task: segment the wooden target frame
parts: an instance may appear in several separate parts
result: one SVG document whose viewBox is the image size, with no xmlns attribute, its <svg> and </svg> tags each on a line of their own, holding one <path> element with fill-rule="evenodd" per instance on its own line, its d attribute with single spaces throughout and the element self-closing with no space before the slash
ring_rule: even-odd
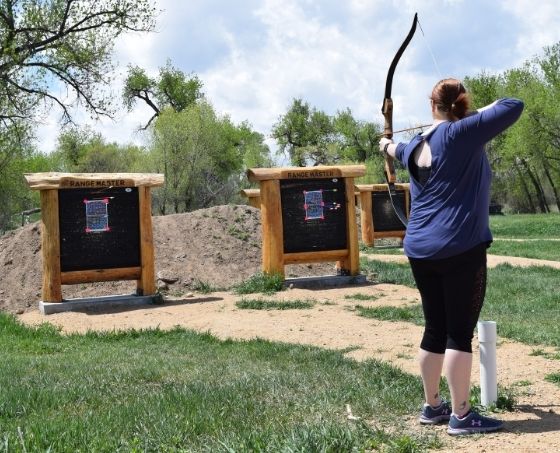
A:
<svg viewBox="0 0 560 453">
<path fill-rule="evenodd" d="M 165 176 L 159 174 L 115 173 L 36 173 L 24 175 L 30 189 L 40 191 L 41 206 L 42 266 L 43 271 L 42 302 L 51 303 L 63 302 L 61 285 L 122 280 L 137 280 L 137 296 L 150 296 L 156 294 L 150 188 L 163 185 Z M 103 234 L 111 234 L 111 213 L 107 220 L 107 225 L 103 224 L 104 219 L 94 219 L 93 224 L 86 223 L 88 196 L 81 200 L 83 193 L 96 194 L 91 198 L 100 203 L 110 204 L 117 194 L 122 194 L 121 206 L 135 205 L 126 211 L 129 216 L 131 211 L 134 218 L 120 219 L 120 235 L 114 236 L 122 241 L 129 237 L 133 238 L 121 254 L 127 254 L 131 249 L 136 256 L 131 259 L 123 258 L 126 264 L 121 268 L 117 262 L 103 264 L 103 257 L 94 264 L 79 265 L 79 257 L 69 263 L 68 257 L 73 249 L 65 244 L 61 244 L 61 239 L 79 244 L 80 234 L 98 234 L 96 241 L 103 241 Z M 67 238 L 61 238 L 61 233 L 73 228 L 75 233 Z M 73 200 L 73 206 L 67 209 L 68 200 Z M 134 231 L 128 230 L 127 220 Z M 65 255 L 64 250 L 66 246 L 70 253 Z M 74 216 L 72 210 L 80 212 Z M 111 249 L 106 256 L 111 256 Z"/>
<path fill-rule="evenodd" d="M 359 274 L 359 253 L 356 217 L 354 178 L 365 175 L 365 165 L 350 165 L 348 166 L 289 167 L 283 168 L 261 168 L 249 169 L 246 174 L 251 182 L 258 182 L 260 186 L 260 203 L 262 230 L 262 268 L 265 273 L 285 275 L 284 268 L 287 264 L 336 261 L 338 272 L 342 275 L 348 275 L 355 276 Z M 292 183 L 309 181 L 310 186 L 316 187 L 319 180 L 333 181 L 344 189 L 339 192 L 344 192 L 344 226 L 346 233 L 344 248 L 330 248 L 326 246 L 324 250 L 293 250 L 286 252 L 285 242 L 293 240 L 284 236 L 285 227 L 282 213 L 287 211 L 281 199 L 287 199 L 287 187 Z"/>
<path fill-rule="evenodd" d="M 380 225 L 388 219 L 378 218 L 376 227 L 376 210 L 375 201 L 378 194 L 382 197 L 385 204 L 390 202 L 388 188 L 387 184 L 369 184 L 367 185 L 357 185 L 360 195 L 360 210 L 362 241 L 366 246 L 374 246 L 376 239 L 385 238 L 396 238 L 403 239 L 406 232 L 406 227 L 402 225 L 396 214 L 392 206 L 390 206 L 389 215 L 385 214 L 385 217 L 391 216 L 391 222 L 395 227 L 381 227 Z M 410 194 L 409 183 L 395 183 L 395 187 L 398 197 L 394 202 L 404 204 L 403 209 L 408 219 L 410 209 Z"/>
</svg>

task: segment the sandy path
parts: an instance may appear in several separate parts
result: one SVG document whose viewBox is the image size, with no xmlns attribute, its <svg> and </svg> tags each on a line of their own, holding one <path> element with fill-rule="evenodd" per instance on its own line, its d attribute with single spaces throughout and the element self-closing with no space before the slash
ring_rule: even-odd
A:
<svg viewBox="0 0 560 453">
<path fill-rule="evenodd" d="M 496 255 L 488 255 L 487 258 L 488 267 L 495 267 L 500 264 L 508 263 L 514 266 L 524 267 L 537 266 L 547 266 L 560 269 L 560 261 L 543 260 L 527 258 Z M 407 257 L 403 255 L 365 254 L 361 255 L 369 259 L 387 262 L 404 263 L 408 263 Z"/>
</svg>

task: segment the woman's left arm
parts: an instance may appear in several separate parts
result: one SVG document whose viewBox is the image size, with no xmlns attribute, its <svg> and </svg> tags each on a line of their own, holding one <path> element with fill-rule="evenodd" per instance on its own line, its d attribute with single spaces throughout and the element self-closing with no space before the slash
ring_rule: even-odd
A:
<svg viewBox="0 0 560 453">
<path fill-rule="evenodd" d="M 384 156 L 387 155 L 393 158 L 395 158 L 395 154 L 397 146 L 397 145 L 393 143 L 393 140 L 384 137 L 380 139 L 379 145 L 379 149 L 380 151 Z"/>
</svg>

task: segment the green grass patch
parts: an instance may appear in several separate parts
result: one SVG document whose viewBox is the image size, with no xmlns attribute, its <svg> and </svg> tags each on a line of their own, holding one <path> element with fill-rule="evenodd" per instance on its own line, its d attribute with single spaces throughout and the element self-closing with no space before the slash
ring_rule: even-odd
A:
<svg viewBox="0 0 560 453">
<path fill-rule="evenodd" d="M 556 384 L 560 386 L 560 373 L 552 373 L 545 376 L 545 380 L 546 380 L 552 383 Z"/>
<path fill-rule="evenodd" d="M 210 283 L 197 279 L 190 284 L 190 288 L 194 291 L 196 291 L 203 294 L 208 294 L 219 290 L 219 288 L 212 286 Z"/>
<path fill-rule="evenodd" d="M 495 403 L 487 407 L 483 406 L 481 402 L 481 390 L 479 385 L 475 385 L 471 387 L 470 399 L 469 401 L 471 406 L 483 411 L 497 412 L 500 411 L 513 411 L 517 398 L 516 390 L 512 387 L 502 387 L 498 385 L 497 394 L 497 399 Z"/>
<path fill-rule="evenodd" d="M 421 306 L 405 307 L 394 307 L 390 306 L 374 307 L 364 307 L 360 305 L 356 305 L 355 308 L 359 316 L 386 321 L 398 322 L 403 321 L 411 322 L 417 325 L 424 325 L 424 320 Z"/>
<path fill-rule="evenodd" d="M 317 451 L 326 452 L 383 450 L 399 452 L 418 451 L 442 447 L 436 435 L 411 434 L 399 420 L 417 413 L 423 397 L 420 379 L 381 362 L 373 360 L 359 362 L 346 358 L 339 352 L 307 346 L 276 343 L 260 340 L 242 341 L 220 340 L 208 334 L 200 334 L 178 328 L 170 331 L 149 330 L 62 336 L 52 327 L 26 328 L 9 315 L 0 314 L 0 348 L 2 355 L 0 374 L 0 445 L 8 451 L 183 451 L 198 452 L 267 451 Z M 346 419 L 346 403 L 361 420 L 354 422 Z"/>
<path fill-rule="evenodd" d="M 489 254 L 540 259 L 555 261 L 560 261 L 560 241 L 540 240 L 542 239 L 521 242 L 499 239 L 495 239 L 488 251 Z"/>
<path fill-rule="evenodd" d="M 381 296 L 361 293 L 354 293 L 356 294 L 344 295 L 345 299 L 353 300 L 366 301 L 373 301 L 377 300 Z"/>
<path fill-rule="evenodd" d="M 229 234 L 233 237 L 245 242 L 246 241 L 251 237 L 250 233 L 247 232 L 233 225 L 231 225 L 228 229 L 228 234 Z"/>
<path fill-rule="evenodd" d="M 371 276 L 376 283 L 380 283 L 399 284 L 411 287 L 415 287 L 415 284 L 409 264 L 388 263 L 388 262 L 377 261 L 374 259 L 360 258 L 360 267 L 362 272 Z"/>
<path fill-rule="evenodd" d="M 547 359 L 558 360 L 560 360 L 560 351 L 558 352 L 551 353 L 544 350 L 540 348 L 536 348 L 538 349 L 533 349 L 529 355 L 534 356 L 539 356 L 543 357 Z"/>
<path fill-rule="evenodd" d="M 490 227 L 492 232 L 495 237 L 512 238 L 526 238 L 549 239 L 553 238 L 560 239 L 560 214 L 556 213 L 551 213 L 547 214 L 519 214 L 499 216 L 490 216 Z"/>
<path fill-rule="evenodd" d="M 284 290 L 284 278 L 279 274 L 258 273 L 252 276 L 247 280 L 236 285 L 233 288 L 234 293 L 238 295 L 259 293 L 268 294 L 272 294 Z"/>
<path fill-rule="evenodd" d="M 375 247 L 368 246 L 360 242 L 359 248 L 360 252 L 368 254 L 382 254 L 399 255 L 403 255 L 403 251 L 402 247 L 394 246 Z"/>
<path fill-rule="evenodd" d="M 536 266 L 524 268 L 503 264 L 488 270 L 488 285 L 485 300 L 480 319 L 497 321 L 499 335 L 508 338 L 528 344 L 537 344 L 560 347 L 560 281 L 560 270 L 544 266 Z M 416 287 L 409 266 L 392 263 L 383 263 L 375 261 L 362 260 L 365 269 L 374 274 L 375 280 L 381 283 L 393 283 Z M 395 308 L 395 316 L 409 316 L 404 312 L 415 309 L 419 313 L 420 308 Z M 418 322 L 416 315 L 413 322 Z"/>
<path fill-rule="evenodd" d="M 539 344 L 560 347 L 560 280 L 560 270 L 547 267 L 535 267 L 523 268 L 502 264 L 493 269 L 489 269 L 487 294 L 480 319 L 493 320 L 497 322 L 499 335 L 528 344 Z"/>
<path fill-rule="evenodd" d="M 241 309 L 268 310 L 279 310 L 302 309 L 310 309 L 314 307 L 316 301 L 310 300 L 296 300 L 282 301 L 258 299 L 243 299 L 237 302 L 236 301 L 236 306 Z"/>
</svg>

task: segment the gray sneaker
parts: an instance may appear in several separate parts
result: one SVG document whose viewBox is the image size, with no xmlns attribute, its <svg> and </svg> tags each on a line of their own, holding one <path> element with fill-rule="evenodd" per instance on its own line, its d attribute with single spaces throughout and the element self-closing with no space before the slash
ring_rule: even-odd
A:
<svg viewBox="0 0 560 453">
<path fill-rule="evenodd" d="M 459 418 L 455 415 L 451 415 L 447 432 L 451 435 L 465 435 L 492 432 L 497 431 L 503 427 L 503 421 L 483 416 L 471 410 L 464 418 Z"/>
<path fill-rule="evenodd" d="M 422 424 L 437 424 L 446 421 L 450 420 L 451 410 L 450 404 L 446 401 L 442 400 L 441 404 L 437 407 L 433 407 L 425 403 L 418 421 Z"/>
</svg>

